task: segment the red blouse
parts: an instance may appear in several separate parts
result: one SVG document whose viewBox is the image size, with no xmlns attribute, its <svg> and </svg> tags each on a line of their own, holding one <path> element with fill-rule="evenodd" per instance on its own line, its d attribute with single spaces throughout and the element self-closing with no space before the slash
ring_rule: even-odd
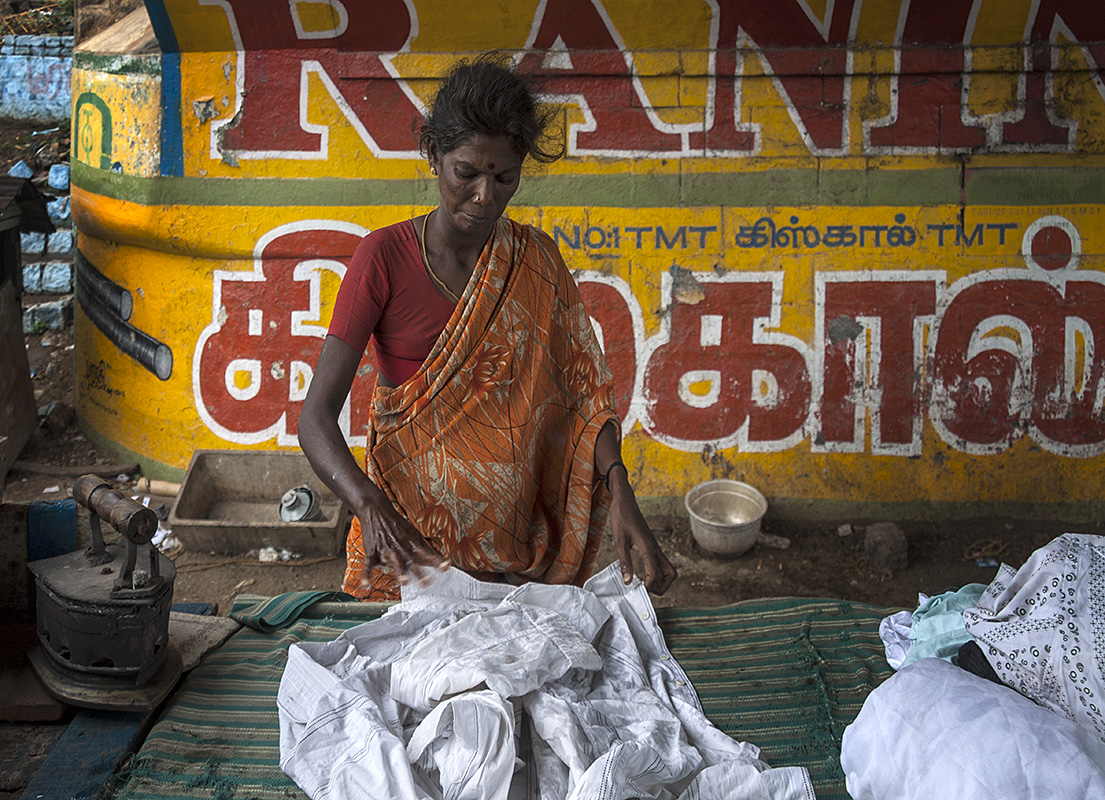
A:
<svg viewBox="0 0 1105 800">
<path fill-rule="evenodd" d="M 423 264 L 413 222 L 408 220 L 369 233 L 362 239 L 355 252 L 339 288 L 328 333 L 335 336 L 359 352 L 365 352 L 370 336 L 374 343 L 377 365 L 383 375 L 397 385 L 405 382 L 418 371 L 455 309 L 455 303 L 444 296 L 432 281 Z"/>
</svg>

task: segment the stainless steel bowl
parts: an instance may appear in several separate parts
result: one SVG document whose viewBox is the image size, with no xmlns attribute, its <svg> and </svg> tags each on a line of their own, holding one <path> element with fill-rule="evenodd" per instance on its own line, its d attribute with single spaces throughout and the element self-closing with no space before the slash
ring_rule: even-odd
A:
<svg viewBox="0 0 1105 800">
<path fill-rule="evenodd" d="M 763 494 L 749 484 L 727 479 L 717 479 L 698 484 L 689 491 L 685 498 L 685 505 L 690 516 L 692 534 L 698 545 L 709 553 L 730 558 L 741 555 L 751 548 L 759 536 L 762 519 L 767 510 L 768 504 Z"/>
</svg>

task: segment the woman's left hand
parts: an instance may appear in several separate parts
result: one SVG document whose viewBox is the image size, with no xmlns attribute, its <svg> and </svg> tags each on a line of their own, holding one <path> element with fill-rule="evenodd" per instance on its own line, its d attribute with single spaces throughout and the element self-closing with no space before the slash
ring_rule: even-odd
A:
<svg viewBox="0 0 1105 800">
<path fill-rule="evenodd" d="M 677 578 L 677 570 L 660 548 L 637 504 L 626 470 L 618 469 L 609 477 L 609 487 L 612 494 L 611 527 L 615 548 L 619 558 L 623 579 L 627 585 L 632 581 L 634 570 L 632 552 L 636 551 L 643 565 L 645 587 L 654 594 L 663 595 Z"/>
</svg>

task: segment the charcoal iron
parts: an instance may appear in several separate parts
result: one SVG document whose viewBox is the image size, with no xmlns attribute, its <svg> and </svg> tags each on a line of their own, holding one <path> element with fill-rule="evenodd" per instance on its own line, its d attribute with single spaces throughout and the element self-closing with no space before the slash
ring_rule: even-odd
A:
<svg viewBox="0 0 1105 800">
<path fill-rule="evenodd" d="M 118 493 L 95 475 L 84 475 L 74 484 L 74 498 L 90 510 L 91 544 L 86 550 L 31 562 L 28 566 L 35 578 L 38 646 L 28 654 L 33 668 L 49 692 L 62 701 L 81 707 L 115 710 L 152 710 L 169 694 L 182 672 L 182 657 L 169 640 L 168 627 L 176 566 L 151 543 L 159 525 L 156 512 Z M 124 539 L 106 543 L 100 520 L 105 519 Z"/>
</svg>

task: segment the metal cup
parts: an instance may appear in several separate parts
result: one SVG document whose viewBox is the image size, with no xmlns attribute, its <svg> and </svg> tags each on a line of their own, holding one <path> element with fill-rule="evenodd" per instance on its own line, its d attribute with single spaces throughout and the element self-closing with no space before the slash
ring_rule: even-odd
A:
<svg viewBox="0 0 1105 800">
<path fill-rule="evenodd" d="M 317 520 L 322 518 L 322 508 L 318 493 L 305 485 L 288 490 L 281 498 L 279 511 L 281 520 L 288 522 L 301 522 Z"/>
</svg>

